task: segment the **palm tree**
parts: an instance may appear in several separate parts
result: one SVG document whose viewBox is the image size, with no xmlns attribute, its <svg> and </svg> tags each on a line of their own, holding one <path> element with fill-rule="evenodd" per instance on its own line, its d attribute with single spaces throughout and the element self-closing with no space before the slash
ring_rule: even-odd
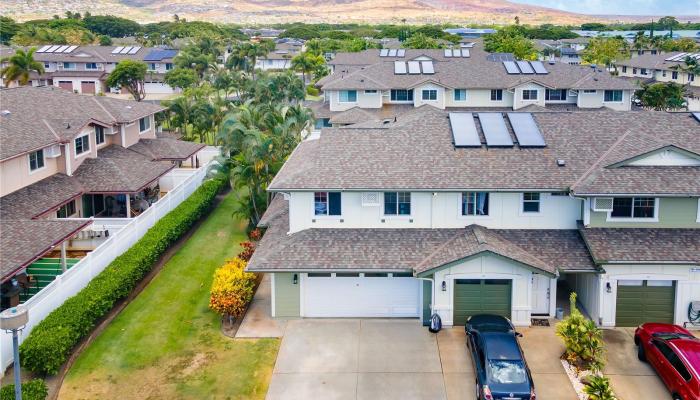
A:
<svg viewBox="0 0 700 400">
<path fill-rule="evenodd" d="M 5 81 L 6 88 L 7 86 L 8 88 L 11 81 L 17 81 L 23 86 L 28 84 L 31 72 L 36 72 L 40 75 L 44 73 L 44 64 L 34 60 L 33 56 L 37 48 L 33 47 L 26 52 L 19 48 L 14 55 L 4 58 L 0 61 L 4 62 L 8 62 L 8 65 L 0 70 L 0 75 Z"/>
<path fill-rule="evenodd" d="M 184 138 L 188 138 L 188 127 L 190 124 L 195 105 L 193 100 L 190 96 L 184 95 L 178 97 L 171 101 L 164 102 L 168 109 L 170 124 L 171 127 L 177 128 L 179 132 Z"/>
<path fill-rule="evenodd" d="M 325 63 L 325 59 L 319 55 L 315 55 L 309 52 L 304 52 L 294 57 L 291 61 L 291 65 L 292 69 L 298 72 L 302 72 L 302 80 L 305 86 L 306 84 L 306 74 L 315 71 L 319 65 L 323 65 Z"/>
</svg>

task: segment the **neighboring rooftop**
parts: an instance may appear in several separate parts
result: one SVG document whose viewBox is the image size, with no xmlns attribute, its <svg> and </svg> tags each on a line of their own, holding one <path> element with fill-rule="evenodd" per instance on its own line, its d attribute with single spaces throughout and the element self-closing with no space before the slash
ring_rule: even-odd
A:
<svg viewBox="0 0 700 400">
<path fill-rule="evenodd" d="M 690 263 L 700 264 L 700 229 L 626 228 L 581 228 L 581 232 L 590 252 L 597 263 L 623 263 L 627 262 L 642 263 L 667 262 Z"/>
<path fill-rule="evenodd" d="M 650 54 L 645 54 L 628 59 L 616 62 L 616 66 L 624 66 L 637 68 L 668 70 L 685 66 L 685 56 L 691 56 L 700 62 L 700 53 L 674 52 L 668 52 L 670 53 Z"/>
</svg>

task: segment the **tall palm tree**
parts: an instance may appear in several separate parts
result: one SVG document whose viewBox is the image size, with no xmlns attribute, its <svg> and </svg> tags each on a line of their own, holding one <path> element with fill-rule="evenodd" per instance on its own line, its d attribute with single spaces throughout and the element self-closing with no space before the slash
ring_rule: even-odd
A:
<svg viewBox="0 0 700 400">
<path fill-rule="evenodd" d="M 6 88 L 7 86 L 8 88 L 11 81 L 17 81 L 23 86 L 28 84 L 31 72 L 36 72 L 40 75 L 44 73 L 44 64 L 34 60 L 33 56 L 37 48 L 33 47 L 26 52 L 19 48 L 14 55 L 4 58 L 0 61 L 4 62 L 8 62 L 8 65 L 0 70 L 0 76 L 2 76 L 5 81 Z"/>
<path fill-rule="evenodd" d="M 309 52 L 304 52 L 292 58 L 291 62 L 291 66 L 294 71 L 301 72 L 302 76 L 302 81 L 306 86 L 306 74 L 310 73 L 316 69 L 318 65 L 323 63 L 323 59 L 321 56 L 317 56 Z"/>
</svg>

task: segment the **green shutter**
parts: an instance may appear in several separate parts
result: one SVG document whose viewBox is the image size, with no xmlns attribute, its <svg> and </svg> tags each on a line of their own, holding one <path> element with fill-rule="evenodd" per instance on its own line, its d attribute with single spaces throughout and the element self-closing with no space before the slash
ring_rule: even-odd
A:
<svg viewBox="0 0 700 400">
<path fill-rule="evenodd" d="M 645 280 L 641 286 L 628 286 L 618 285 L 617 290 L 616 315 L 616 326 L 626 327 L 635 326 L 648 322 L 673 323 L 674 318 L 675 298 L 675 285 L 662 287 L 654 286 L 648 286 L 648 282 Z"/>
<path fill-rule="evenodd" d="M 499 315 L 510 318 L 511 314 L 511 280 L 473 279 L 456 279 L 454 285 L 453 326 L 459 326 L 465 324 L 469 316 L 479 314 L 492 314 Z"/>
</svg>

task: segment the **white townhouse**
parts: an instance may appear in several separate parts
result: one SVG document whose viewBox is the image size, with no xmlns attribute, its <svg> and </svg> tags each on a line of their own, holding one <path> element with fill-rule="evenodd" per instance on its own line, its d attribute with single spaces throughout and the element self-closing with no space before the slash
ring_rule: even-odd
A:
<svg viewBox="0 0 700 400">
<path fill-rule="evenodd" d="M 516 60 L 512 54 L 485 52 L 478 43 L 470 46 L 454 49 L 415 50 L 411 49 L 371 49 L 356 53 L 339 53 L 329 64 L 333 73 L 317 82 L 323 92 L 324 102 L 313 107 L 321 126 L 343 125 L 349 122 L 389 119 L 411 108 L 426 104 L 440 109 L 483 108 L 521 110 L 551 108 L 562 109 L 608 109 L 626 111 L 631 109 L 631 99 L 638 84 L 611 75 L 603 69 L 592 66 L 571 65 L 559 62 L 528 61 Z"/>
<path fill-rule="evenodd" d="M 633 326 L 643 321 L 686 322 L 689 303 L 700 298 L 700 114 L 649 112 L 497 112 L 483 109 L 450 111 L 424 105 L 390 120 L 323 129 L 300 143 L 268 188 L 275 196 L 259 225 L 267 229 L 247 269 L 272 274 L 272 315 L 276 317 L 409 317 L 427 323 L 432 312 L 440 315 L 445 325 L 462 325 L 471 314 L 492 313 L 508 316 L 516 325 L 527 326 L 533 317 L 555 315 L 557 291 L 576 290 L 587 311 L 599 326 Z"/>
</svg>

